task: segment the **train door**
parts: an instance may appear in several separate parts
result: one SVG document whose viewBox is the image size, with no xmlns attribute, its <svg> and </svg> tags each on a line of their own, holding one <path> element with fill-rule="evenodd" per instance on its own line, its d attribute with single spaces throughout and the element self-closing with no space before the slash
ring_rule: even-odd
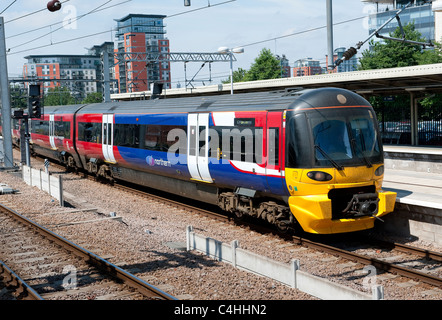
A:
<svg viewBox="0 0 442 320">
<path fill-rule="evenodd" d="M 55 116 L 54 114 L 50 114 L 49 117 L 49 141 L 52 149 L 55 150 L 57 149 L 55 143 Z"/>
<path fill-rule="evenodd" d="M 113 151 L 113 135 L 114 119 L 114 115 L 112 114 L 103 114 L 102 127 L 102 149 L 105 160 L 107 162 L 115 163 L 116 162 Z"/>
<path fill-rule="evenodd" d="M 192 179 L 207 182 L 213 182 L 210 174 L 208 165 L 209 163 L 209 113 L 201 113 L 197 114 L 188 114 L 188 129 L 187 127 L 188 136 L 187 161 L 188 169 Z"/>
<path fill-rule="evenodd" d="M 270 111 L 267 113 L 266 136 L 266 152 L 267 156 L 266 173 L 268 185 L 271 191 L 276 194 L 280 194 L 282 190 L 286 190 L 284 183 L 284 150 L 285 132 L 283 123 L 283 111 Z"/>
</svg>

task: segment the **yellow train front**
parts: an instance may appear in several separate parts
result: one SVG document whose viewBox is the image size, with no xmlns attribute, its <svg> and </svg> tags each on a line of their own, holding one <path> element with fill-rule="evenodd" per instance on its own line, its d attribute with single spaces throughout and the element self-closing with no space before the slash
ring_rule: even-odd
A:
<svg viewBox="0 0 442 320">
<path fill-rule="evenodd" d="M 382 145 L 374 110 L 368 102 L 357 94 L 335 90 L 336 94 L 314 95 L 305 94 L 293 104 L 293 108 L 285 112 L 286 140 L 286 154 L 285 179 L 290 195 L 288 201 L 290 210 L 304 231 L 312 233 L 326 234 L 356 231 L 372 228 L 376 219 L 393 211 L 397 193 L 381 190 L 384 170 Z"/>
</svg>

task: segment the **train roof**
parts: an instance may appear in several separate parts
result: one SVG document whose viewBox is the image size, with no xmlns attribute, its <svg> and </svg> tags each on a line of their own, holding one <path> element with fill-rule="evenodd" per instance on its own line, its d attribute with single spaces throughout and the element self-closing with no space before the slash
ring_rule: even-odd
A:
<svg viewBox="0 0 442 320">
<path fill-rule="evenodd" d="M 253 111 L 276 110 L 287 110 L 287 109 L 320 107 L 336 105 L 370 105 L 365 99 L 353 92 L 344 89 L 334 88 L 323 88 L 319 89 L 309 89 L 293 91 L 288 91 L 249 93 L 243 93 L 231 95 L 225 95 L 190 97 L 151 100 L 121 101 L 83 105 L 78 105 L 45 107 L 45 113 L 70 113 L 78 110 L 78 114 L 91 113 L 180 113 L 226 111 Z M 346 99 L 341 99 L 343 95 Z M 341 94 L 341 98 L 337 97 Z"/>
</svg>

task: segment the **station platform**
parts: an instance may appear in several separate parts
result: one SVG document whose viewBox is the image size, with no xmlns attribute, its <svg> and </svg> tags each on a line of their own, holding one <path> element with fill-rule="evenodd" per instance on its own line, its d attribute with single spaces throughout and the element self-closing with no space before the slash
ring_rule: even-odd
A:
<svg viewBox="0 0 442 320">
<path fill-rule="evenodd" d="M 417 171 L 388 169 L 385 169 L 384 178 L 383 189 L 391 191 L 397 192 L 397 198 L 396 202 L 406 204 L 423 206 L 442 210 L 442 174 L 422 172 Z"/>
<path fill-rule="evenodd" d="M 380 224 L 381 229 L 394 234 L 404 235 L 414 239 L 420 239 L 428 241 L 442 248 L 442 147 L 389 145 L 383 144 L 385 169 L 383 189 L 398 193 L 394 212 L 385 216 L 385 223 Z"/>
<path fill-rule="evenodd" d="M 383 144 L 385 164 L 386 169 L 393 169 L 442 174 L 442 147 L 412 146 L 404 146 Z"/>
<path fill-rule="evenodd" d="M 410 146 L 401 146 L 383 145 L 385 166 L 384 187 L 398 192 L 397 202 L 406 204 L 427 206 L 433 208 L 442 209 L 442 147 Z"/>
</svg>

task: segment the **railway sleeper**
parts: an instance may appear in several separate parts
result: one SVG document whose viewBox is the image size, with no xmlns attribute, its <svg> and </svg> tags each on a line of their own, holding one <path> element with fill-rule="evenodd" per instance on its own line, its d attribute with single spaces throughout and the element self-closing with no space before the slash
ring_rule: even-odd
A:
<svg viewBox="0 0 442 320">
<path fill-rule="evenodd" d="M 249 197 L 232 192 L 224 192 L 219 195 L 218 206 L 224 210 L 234 214 L 237 218 L 241 219 L 245 215 L 264 220 L 271 224 L 275 225 L 279 230 L 284 232 L 287 231 L 294 226 L 295 220 L 288 206 L 272 201 L 260 201 L 256 198 Z"/>
</svg>

